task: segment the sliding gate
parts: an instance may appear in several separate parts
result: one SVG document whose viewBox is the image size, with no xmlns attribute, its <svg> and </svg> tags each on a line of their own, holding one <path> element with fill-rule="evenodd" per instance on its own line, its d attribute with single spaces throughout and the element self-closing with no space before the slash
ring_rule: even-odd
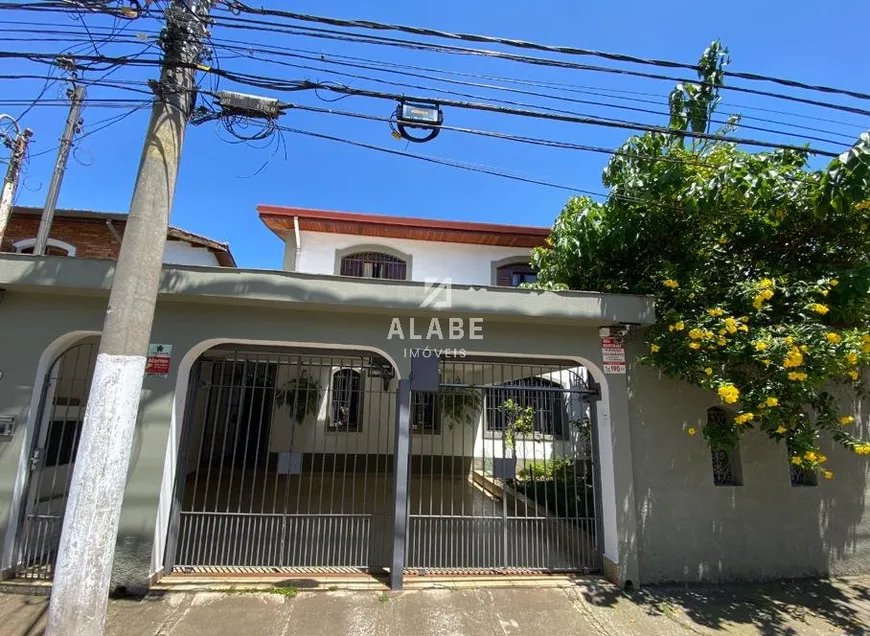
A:
<svg viewBox="0 0 870 636">
<path fill-rule="evenodd" d="M 192 371 L 180 458 L 188 458 L 179 469 L 167 554 L 167 570 L 179 572 L 256 569 L 272 571 L 295 568 L 377 570 L 388 565 L 392 543 L 394 426 L 397 383 L 393 367 L 383 358 L 368 353 L 219 348 L 204 353 Z"/>
<path fill-rule="evenodd" d="M 591 571 L 600 569 L 596 515 L 594 432 L 596 390 L 585 369 L 573 363 L 523 363 L 451 358 L 440 362 L 440 386 L 436 393 L 413 392 L 411 403 L 412 452 L 406 573 L 543 572 Z"/>
</svg>

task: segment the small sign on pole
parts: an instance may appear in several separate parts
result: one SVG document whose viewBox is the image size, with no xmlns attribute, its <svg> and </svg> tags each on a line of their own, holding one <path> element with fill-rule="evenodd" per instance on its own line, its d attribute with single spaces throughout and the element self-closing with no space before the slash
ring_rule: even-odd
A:
<svg viewBox="0 0 870 636">
<path fill-rule="evenodd" d="M 162 344 L 149 344 L 148 355 L 146 360 L 145 375 L 151 377 L 167 377 L 170 371 L 171 361 L 172 345 Z"/>
<path fill-rule="evenodd" d="M 626 374 L 626 369 L 625 352 L 621 338 L 610 336 L 601 338 L 603 369 L 605 374 Z"/>
</svg>

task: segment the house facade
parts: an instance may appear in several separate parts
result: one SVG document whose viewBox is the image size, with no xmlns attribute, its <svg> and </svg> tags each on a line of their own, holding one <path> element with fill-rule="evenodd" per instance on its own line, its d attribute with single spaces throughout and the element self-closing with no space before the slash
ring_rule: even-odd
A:
<svg viewBox="0 0 870 636">
<path fill-rule="evenodd" d="M 283 577 L 383 572 L 397 588 L 409 577 L 499 572 L 511 574 L 600 572 L 623 585 L 662 581 L 707 581 L 869 571 L 864 459 L 831 448 L 838 479 L 819 487 L 795 482 L 782 448 L 747 434 L 733 457 L 717 457 L 688 429 L 720 415 L 716 398 L 634 364 L 646 327 L 654 321 L 654 305 L 648 297 L 530 289 L 529 249 L 546 244 L 546 229 L 259 206 L 260 219 L 286 243 L 283 270 L 263 271 L 195 265 L 165 265 L 152 335 L 154 361 L 145 379 L 115 554 L 114 588 L 143 589 L 164 577 L 185 580 L 215 574 L 270 573 Z M 72 470 L 112 273 L 108 260 L 0 254 L 0 351 L 0 519 L 3 571 L 7 576 L 50 580 L 69 476 Z"/>
<path fill-rule="evenodd" d="M 126 214 L 81 210 L 59 209 L 55 212 L 45 255 L 116 260 L 118 256 L 126 224 Z M 236 264 L 228 245 L 203 236 L 174 227 L 168 229 L 163 262 L 169 264 L 234 267 Z M 16 206 L 13 210 L 0 246 L 0 251 L 27 254 L 33 253 L 43 208 Z"/>
</svg>

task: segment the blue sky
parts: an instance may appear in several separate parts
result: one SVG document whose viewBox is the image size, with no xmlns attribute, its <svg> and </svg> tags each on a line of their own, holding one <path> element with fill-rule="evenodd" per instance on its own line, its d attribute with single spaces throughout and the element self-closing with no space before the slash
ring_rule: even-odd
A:
<svg viewBox="0 0 870 636">
<path fill-rule="evenodd" d="M 480 33 L 694 63 L 710 41 L 718 37 L 731 49 L 733 69 L 867 91 L 870 57 L 861 26 L 870 22 L 870 4 L 856 0 L 836 3 L 824 11 L 811 2 L 591 2 L 443 1 L 434 3 L 364 2 L 298 0 L 292 3 L 274 0 L 266 6 L 294 11 Z M 281 243 L 259 222 L 254 208 L 259 203 L 437 218 L 549 226 L 570 193 L 290 134 L 285 135 L 287 155 L 273 149 L 228 143 L 229 136 L 213 123 L 189 128 L 171 223 L 229 243 L 241 267 L 278 268 L 281 262 Z M 480 164 L 586 190 L 603 191 L 599 178 L 607 156 L 579 151 L 542 148 L 446 131 L 430 144 L 409 146 L 392 138 L 387 124 L 290 110 L 281 124 L 381 146 Z M 589 91 L 637 91 L 584 97 L 663 111 L 672 83 L 606 74 L 274 34 L 230 30 L 217 25 L 212 36 L 449 70 L 570 84 Z M 79 142 L 60 196 L 60 206 L 124 212 L 129 204 L 148 114 L 145 109 Z M 624 131 L 446 108 L 446 124 L 616 148 L 629 134 Z M 870 127 L 867 117 L 726 91 L 722 112 L 738 112 L 852 135 Z M 17 199 L 19 204 L 42 205 L 66 111 L 58 106 L 31 109 L 21 123 L 34 129 L 33 158 L 26 169 Z M 381 91 L 402 92 L 401 88 L 335 76 L 323 70 L 292 69 L 251 60 L 221 58 L 222 68 L 289 79 L 332 80 Z M 664 124 L 667 117 L 454 86 L 454 90 L 551 106 L 586 114 Z M 387 117 L 394 106 L 388 102 L 352 97 L 334 104 L 335 108 Z M 43 82 L 7 80 L 0 82 L 0 101 L 36 97 Z M 330 106 L 311 93 L 283 94 L 258 91 L 309 106 Z M 59 51 L 62 43 L 8 43 L 4 50 Z M 122 112 L 93 107 L 84 111 L 85 128 Z M 4 59 L 2 73 L 45 72 L 45 67 Z M 143 79 L 156 76 L 155 69 L 124 69 L 112 75 L 113 79 Z M 743 130 L 743 136 L 800 144 L 801 139 Z M 41 14 L 2 11 L 1 20 L 40 20 Z M 805 95 L 867 108 L 869 103 L 813 93 Z M 826 122 L 743 108 L 764 108 L 831 120 Z M 91 97 L 125 97 L 124 92 L 92 88 Z M 450 88 L 432 81 L 379 75 L 392 80 Z M 660 101 L 659 105 L 611 99 L 615 95 Z M 46 16 L 45 23 L 76 24 L 67 16 Z M 154 30 L 156 22 L 129 25 L 128 31 Z M 103 49 L 109 55 L 135 50 L 120 45 Z M 774 85 L 741 82 L 748 87 L 787 91 Z M 88 26 L 111 24 L 98 16 L 86 18 Z M 224 81 L 221 88 L 256 92 Z M 45 97 L 57 98 L 58 84 L 51 86 Z M 611 64 L 607 61 L 577 57 L 579 62 Z M 22 107 L 0 107 L 17 116 Z"/>
</svg>

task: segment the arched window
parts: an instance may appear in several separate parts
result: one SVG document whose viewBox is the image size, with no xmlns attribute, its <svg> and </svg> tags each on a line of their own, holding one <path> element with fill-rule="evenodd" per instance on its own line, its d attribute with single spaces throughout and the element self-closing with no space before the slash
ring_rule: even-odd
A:
<svg viewBox="0 0 870 636">
<path fill-rule="evenodd" d="M 405 260 L 389 254 L 371 251 L 365 251 L 342 256 L 340 264 L 340 275 L 356 277 L 395 280 L 407 280 L 407 264 Z"/>
<path fill-rule="evenodd" d="M 533 429 L 535 433 L 552 436 L 556 438 L 565 438 L 567 434 L 567 416 L 566 391 L 559 383 L 543 378 L 534 376 L 503 383 L 496 388 L 487 389 L 486 398 L 486 431 L 491 432 L 503 432 L 508 422 L 502 406 L 509 398 L 522 408 L 533 407 Z"/>
<path fill-rule="evenodd" d="M 75 246 L 55 239 L 49 238 L 46 246 L 45 255 L 54 256 L 75 256 L 76 252 Z M 17 253 L 26 254 L 33 254 L 36 241 L 35 237 L 16 241 L 13 245 Z"/>
<path fill-rule="evenodd" d="M 330 431 L 349 431 L 358 432 L 362 430 L 362 393 L 363 389 L 362 374 L 356 370 L 344 368 L 335 371 L 332 376 L 331 421 L 327 424 Z"/>
<path fill-rule="evenodd" d="M 514 287 L 518 287 L 525 283 L 530 284 L 536 282 L 536 272 L 528 262 L 520 261 L 508 264 L 497 267 L 495 284 L 499 286 Z"/>
<path fill-rule="evenodd" d="M 738 486 L 742 484 L 742 477 L 740 473 L 739 450 L 736 445 L 732 450 L 711 449 L 711 455 L 714 486 Z M 720 427 L 729 427 L 728 416 L 725 410 L 719 407 L 712 407 L 707 410 L 707 426 L 710 430 Z"/>
</svg>

